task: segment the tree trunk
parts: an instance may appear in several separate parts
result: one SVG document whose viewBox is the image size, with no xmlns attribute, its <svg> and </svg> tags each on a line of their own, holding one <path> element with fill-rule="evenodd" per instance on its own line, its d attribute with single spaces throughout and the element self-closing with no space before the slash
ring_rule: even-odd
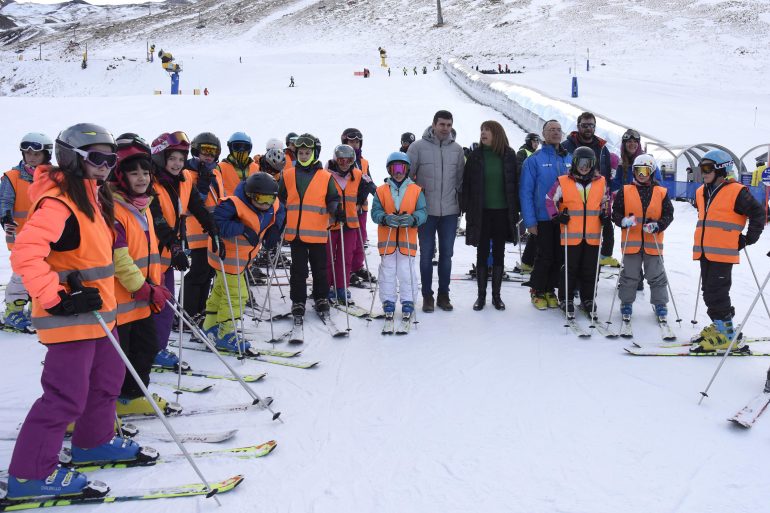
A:
<svg viewBox="0 0 770 513">
<path fill-rule="evenodd" d="M 442 12 L 441 7 L 441 0 L 437 0 L 437 26 L 443 26 L 444 23 L 443 20 Z"/>
</svg>

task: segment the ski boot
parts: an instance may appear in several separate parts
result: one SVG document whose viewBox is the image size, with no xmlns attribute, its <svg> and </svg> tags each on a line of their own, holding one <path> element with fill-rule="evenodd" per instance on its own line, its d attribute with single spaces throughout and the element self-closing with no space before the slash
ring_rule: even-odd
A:
<svg viewBox="0 0 770 513">
<path fill-rule="evenodd" d="M 622 303 L 620 309 L 623 321 L 627 322 L 631 320 L 632 312 L 632 303 Z"/>
<path fill-rule="evenodd" d="M 329 301 L 325 298 L 315 300 L 315 304 L 314 307 L 316 311 L 320 315 L 324 315 L 324 314 L 328 315 L 330 308 Z"/>
<path fill-rule="evenodd" d="M 690 342 L 694 344 L 698 343 L 705 338 L 713 336 L 717 333 L 716 327 L 714 323 L 711 323 L 703 328 L 698 335 L 695 335 L 690 338 Z"/>
<path fill-rule="evenodd" d="M 592 300 L 581 300 L 581 308 L 590 318 L 594 320 L 598 320 L 598 308 Z"/>
<path fill-rule="evenodd" d="M 35 329 L 32 326 L 30 313 L 25 308 L 27 301 L 23 299 L 18 299 L 14 301 L 6 304 L 6 309 L 4 321 L 4 329 L 7 331 L 23 333 L 35 333 Z"/>
<path fill-rule="evenodd" d="M 338 304 L 342 305 L 346 305 L 346 304 L 350 306 L 354 305 L 349 289 L 341 288 L 337 288 L 335 296 L 333 300 L 337 302 Z"/>
<path fill-rule="evenodd" d="M 303 317 L 305 313 L 305 303 L 296 302 L 292 304 L 291 313 L 293 317 Z"/>
<path fill-rule="evenodd" d="M 178 370 L 180 365 L 183 371 L 191 370 L 191 368 L 187 362 L 181 362 L 176 354 L 167 349 L 163 349 L 156 354 L 153 365 L 169 369 Z"/>
<path fill-rule="evenodd" d="M 546 310 L 549 306 L 544 294 L 538 293 L 531 291 L 531 301 L 534 306 L 539 310 Z"/>
<path fill-rule="evenodd" d="M 546 301 L 548 308 L 560 308 L 560 303 L 557 297 L 553 291 L 548 291 L 543 296 Z"/>
<path fill-rule="evenodd" d="M 228 321 L 225 323 L 220 323 L 217 327 L 216 337 L 214 341 L 216 349 L 232 353 L 245 353 L 249 351 L 251 346 L 250 342 L 243 340 L 239 341 L 232 323 Z"/>
<path fill-rule="evenodd" d="M 414 301 L 402 301 L 401 306 L 402 316 L 403 320 L 410 320 L 414 313 Z"/>
<path fill-rule="evenodd" d="M 362 268 L 352 273 L 359 277 L 362 281 L 371 283 L 372 284 L 376 283 L 377 281 L 376 277 L 371 274 L 366 268 Z"/>
<path fill-rule="evenodd" d="M 663 304 L 657 304 L 659 305 L 654 305 L 654 309 L 656 317 L 657 317 L 659 322 L 667 322 L 667 315 L 668 311 L 667 309 L 667 305 Z"/>
<path fill-rule="evenodd" d="M 603 256 L 600 260 L 599 265 L 604 266 L 619 268 L 620 264 L 618 260 L 611 256 Z"/>
<path fill-rule="evenodd" d="M 385 319 L 390 320 L 394 319 L 395 307 L 395 303 L 392 301 L 386 301 L 388 300 L 382 302 L 383 311 L 385 315 Z"/>
<path fill-rule="evenodd" d="M 47 478 L 41 479 L 20 479 L 10 475 L 8 479 L 6 501 L 16 501 L 44 497 L 66 497 L 89 498 L 104 497 L 109 491 L 107 485 L 98 481 L 88 481 L 86 475 L 71 469 L 57 466 Z"/>
<path fill-rule="evenodd" d="M 115 436 L 108 442 L 94 448 L 88 449 L 80 448 L 73 445 L 71 450 L 64 448 L 60 454 L 60 460 L 63 464 L 75 466 L 82 466 L 99 463 L 139 462 L 139 464 L 151 464 L 157 460 L 159 455 L 155 449 L 148 447 L 143 447 L 131 439 Z"/>
<path fill-rule="evenodd" d="M 146 397 L 142 396 L 134 398 L 120 396 L 116 403 L 116 412 L 119 417 L 138 414 L 141 415 L 155 415 L 155 411 Z M 157 406 L 167 415 L 175 415 L 181 413 L 182 407 L 177 403 L 168 401 L 157 394 L 153 393 L 152 396 Z"/>
<path fill-rule="evenodd" d="M 713 324 L 714 328 L 714 332 L 704 337 L 692 346 L 691 351 L 695 353 L 706 352 L 711 352 L 724 353 L 728 348 L 735 334 L 733 327 L 732 319 L 726 320 L 714 320 Z M 739 337 L 734 346 L 733 352 L 748 352 L 749 348 L 741 341 Z"/>
<path fill-rule="evenodd" d="M 568 299 L 560 302 L 559 307 L 564 314 L 565 312 L 568 318 L 573 319 L 574 317 L 574 304 L 572 300 Z"/>
<path fill-rule="evenodd" d="M 525 264 L 526 263 L 520 263 L 519 265 L 514 268 L 514 273 L 523 274 L 531 274 L 532 270 L 533 270 L 533 266 Z"/>
</svg>

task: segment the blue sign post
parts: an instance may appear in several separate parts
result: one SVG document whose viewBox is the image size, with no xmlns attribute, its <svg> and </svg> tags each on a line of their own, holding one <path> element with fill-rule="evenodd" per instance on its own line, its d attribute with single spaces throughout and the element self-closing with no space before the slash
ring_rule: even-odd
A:
<svg viewBox="0 0 770 513">
<path fill-rule="evenodd" d="M 178 72 L 175 72 L 171 74 L 171 95 L 175 95 L 179 94 L 179 83 L 180 79 L 179 74 Z"/>
<path fill-rule="evenodd" d="M 578 81 L 576 76 L 572 76 L 572 88 L 571 97 L 573 98 L 577 98 L 578 96 Z"/>
</svg>

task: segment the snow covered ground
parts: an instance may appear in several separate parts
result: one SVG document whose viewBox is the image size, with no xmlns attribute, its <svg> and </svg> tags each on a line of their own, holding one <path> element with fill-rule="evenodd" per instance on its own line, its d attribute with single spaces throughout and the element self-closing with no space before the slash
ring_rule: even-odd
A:
<svg viewBox="0 0 770 513">
<path fill-rule="evenodd" d="M 352 319 L 349 339 L 331 339 L 313 315 L 307 314 L 304 360 L 321 360 L 316 369 L 304 370 L 252 362 L 236 365 L 244 373 L 269 372 L 253 390 L 273 397 L 285 423 L 272 422 L 263 411 L 173 420 L 178 431 L 240 429 L 238 436 L 224 445 L 233 447 L 277 439 L 278 449 L 260 460 L 202 460 L 199 464 L 210 480 L 241 472 L 247 479 L 235 492 L 222 496 L 223 511 L 306 512 L 425 512 L 440 511 L 611 513 L 764 511 L 770 495 L 765 478 L 770 465 L 764 455 L 770 441 L 770 419 L 763 419 L 749 432 L 736 429 L 724 420 L 762 389 L 770 359 L 760 357 L 728 359 L 704 404 L 696 404 L 718 361 L 714 358 L 640 358 L 624 354 L 625 341 L 594 336 L 586 341 L 566 332 L 556 311 L 538 312 L 531 307 L 526 289 L 513 282 L 502 285 L 507 310 L 474 312 L 475 282 L 452 281 L 453 312 L 418 313 L 419 324 L 410 336 L 382 338 L 378 323 Z M 320 39 L 249 48 L 227 40 L 215 46 L 186 42 L 173 51 L 186 64 L 182 79 L 183 97 L 167 96 L 168 78 L 157 63 L 121 62 L 106 87 L 103 68 L 92 66 L 70 82 L 71 64 L 42 63 L 50 76 L 27 70 L 29 80 L 48 85 L 41 97 L 0 97 L 0 106 L 8 122 L 0 125 L 0 152 L 9 168 L 18 158 L 17 141 L 26 131 L 41 130 L 53 136 L 66 125 L 87 120 L 105 125 L 116 134 L 134 130 L 150 140 L 164 130 L 213 131 L 224 140 L 234 131 L 247 131 L 259 149 L 268 138 L 307 130 L 322 138 L 326 159 L 345 127 L 356 126 L 365 134 L 363 150 L 379 183 L 385 175 L 384 162 L 405 130 L 421 135 L 437 109 L 452 110 L 459 142 L 466 146 L 478 138 L 479 123 L 489 118 L 502 122 L 515 148 L 525 135 L 495 111 L 477 105 L 451 85 L 442 72 L 388 78 L 372 50 Z M 1 333 L 2 364 L 0 383 L 0 432 L 16 427 L 40 392 L 39 365 L 45 350 L 30 336 Z M 698 311 L 698 328 L 691 327 L 699 270 L 689 257 L 696 212 L 686 203 L 676 203 L 676 219 L 666 235 L 666 259 L 682 326 L 675 328 L 680 339 L 687 338 L 708 321 L 702 303 Z M 648 126 L 647 119 L 668 113 L 679 86 L 663 80 L 642 109 L 639 101 L 623 101 L 613 88 L 595 104 L 606 115 L 668 140 L 665 124 Z M 161 467 L 93 473 L 116 491 L 197 480 L 185 463 Z M 235 382 L 217 382 L 214 390 L 204 395 L 182 394 L 185 408 L 249 400 Z M 733 298 L 740 321 L 757 290 L 746 258 L 734 271 Z M 636 302 L 635 331 L 640 345 L 658 342 L 658 331 L 647 308 L 648 290 Z M 203 498 L 148 502 L 142 507 L 155 512 L 215 511 L 214 503 Z M 748 250 L 760 281 L 770 270 L 770 234 Z M 476 254 L 460 236 L 455 245 L 454 274 L 466 273 Z M 745 331 L 751 337 L 770 334 L 770 320 L 761 302 Z M 708 87 L 697 94 L 717 112 L 724 112 L 745 90 L 736 85 L 729 98 L 711 97 Z M 184 357 L 194 368 L 224 371 L 212 356 L 186 351 Z M 607 318 L 614 280 L 601 279 L 598 301 L 601 319 Z M 548 92 L 548 79 L 526 74 L 515 78 Z M 0 440 L 0 467 L 6 467 L 14 444 Z M 8 260 L 5 248 L 0 249 L 0 282 L 8 278 Z M 354 288 L 354 299 L 368 308 L 370 293 Z M 367 81 L 352 75 L 365 65 L 374 73 Z M 187 95 L 193 87 L 209 87 L 210 97 Z M 164 453 L 178 452 L 171 444 L 147 442 Z M 699 115 L 696 107 L 681 105 L 683 119 Z M 509 268 L 519 259 L 512 245 L 505 256 Z M 289 308 L 274 289 L 273 305 L 282 311 Z M 161 432 L 161 424 L 151 421 L 140 424 L 147 431 Z M 723 126 L 712 138 L 730 137 L 731 126 Z M 136 511 L 134 505 L 112 505 L 110 511 Z M 269 327 L 261 326 L 255 339 L 269 339 Z M 370 249 L 369 266 L 376 267 L 379 257 Z M 172 382 L 171 375 L 154 375 L 152 380 Z M 345 316 L 335 311 L 335 322 L 345 326 Z M 298 87 L 288 89 L 288 76 L 293 75 Z M 142 45 L 126 47 L 141 56 Z M 289 325 L 283 320 L 275 329 L 284 332 Z M 154 388 L 160 394 L 172 396 L 168 389 Z M 211 448 L 192 443 L 194 451 Z"/>
</svg>

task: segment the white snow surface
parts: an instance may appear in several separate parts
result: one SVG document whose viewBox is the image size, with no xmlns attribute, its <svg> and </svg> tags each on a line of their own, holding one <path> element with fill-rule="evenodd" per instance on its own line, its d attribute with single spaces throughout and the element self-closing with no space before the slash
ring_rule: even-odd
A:
<svg viewBox="0 0 770 513">
<path fill-rule="evenodd" d="M 612 513 L 765 511 L 770 495 L 766 482 L 770 419 L 762 419 L 749 431 L 736 429 L 725 420 L 763 388 L 768 357 L 728 359 L 702 406 L 697 403 L 719 360 L 715 358 L 641 358 L 624 354 L 625 340 L 606 340 L 597 333 L 585 341 L 566 331 L 558 313 L 533 310 L 526 289 L 513 282 L 502 285 L 506 311 L 471 311 L 476 292 L 475 281 L 452 281 L 453 312 L 417 313 L 419 323 L 408 337 L 382 337 L 379 323 L 350 318 L 350 338 L 332 340 L 311 312 L 307 312 L 303 360 L 321 360 L 315 369 L 303 370 L 249 361 L 235 366 L 242 373 L 269 372 L 264 381 L 251 385 L 258 394 L 273 397 L 285 423 L 272 422 L 264 411 L 171 420 L 178 431 L 240 429 L 238 437 L 221 445 L 233 447 L 275 439 L 279 446 L 270 456 L 256 460 L 202 459 L 198 463 L 209 480 L 243 472 L 247 478 L 237 490 L 221 497 L 222 509 L 206 498 L 146 502 L 141 508 L 152 512 L 249 511 L 280 512 L 433 512 Z M 404 77 L 394 66 L 392 78 L 377 66 L 376 42 L 361 43 L 367 31 L 329 29 L 327 39 L 293 22 L 308 19 L 302 12 L 272 21 L 247 44 L 235 39 L 210 43 L 184 37 L 158 42 L 184 61 L 183 96 L 168 97 L 168 78 L 157 63 L 143 63 L 144 40 L 94 51 L 87 71 L 60 60 L 14 63 L 3 53 L 4 76 L 27 80 L 32 97 L 0 97 L 6 121 L 0 127 L 0 150 L 9 168 L 18 161 L 17 140 L 29 130 L 51 134 L 82 120 L 103 124 L 116 134 L 134 130 L 150 140 L 163 131 L 216 132 L 223 141 L 235 130 L 251 134 L 257 152 L 268 138 L 309 131 L 321 137 L 326 159 L 344 127 L 357 126 L 365 135 L 363 150 L 378 184 L 385 177 L 384 162 L 405 130 L 421 135 L 438 108 L 453 111 L 459 142 L 466 146 L 478 139 L 479 124 L 486 119 L 500 120 L 515 148 L 525 134 L 495 110 L 475 104 L 440 72 Z M 633 80 L 604 76 L 606 96 L 587 98 L 607 116 L 668 140 L 683 139 L 682 127 L 726 143 L 753 134 L 746 121 L 716 125 L 701 123 L 702 102 L 718 117 L 745 101 L 755 78 L 743 69 L 741 80 L 724 82 L 725 96 L 712 96 L 701 75 L 659 79 L 651 92 Z M 0 432 L 15 428 L 39 394 L 40 363 L 46 350 L 32 336 L 0 333 L 4 367 L 0 381 Z M 676 203 L 676 219 L 666 234 L 666 262 L 682 327 L 674 327 L 680 339 L 687 338 L 708 322 L 702 302 L 695 329 L 690 325 L 697 297 L 698 267 L 690 256 L 696 213 L 687 203 Z M 157 467 L 92 473 L 119 492 L 136 488 L 196 481 L 193 471 L 182 462 Z M 248 401 L 248 396 L 236 383 L 220 381 L 205 395 L 182 394 L 183 407 Z M 744 255 L 734 270 L 732 296 L 740 322 L 758 289 Z M 660 341 L 644 290 L 635 302 L 635 340 L 644 345 Z M 766 234 L 748 251 L 760 281 L 770 270 L 770 236 Z M 460 236 L 455 245 L 453 274 L 465 274 L 476 255 Z M 769 334 L 770 320 L 761 301 L 744 331 L 751 337 Z M 211 355 L 186 351 L 183 356 L 195 369 L 225 371 Z M 701 103 L 682 106 L 670 124 L 672 103 L 684 81 Z M 544 72 L 515 76 L 516 81 L 555 95 Z M 615 280 L 601 279 L 598 301 L 601 318 L 606 320 Z M 95 511 L 137 511 L 136 503 L 84 508 Z M 0 466 L 7 467 L 14 443 L 0 440 Z M 10 271 L 5 247 L 0 250 L 0 279 L 7 280 Z M 612 40 L 619 54 L 639 45 L 620 38 Z M 353 288 L 355 301 L 368 308 L 370 293 Z M 519 258 L 516 246 L 508 246 L 506 265 L 510 268 Z M 280 311 L 290 308 L 273 289 L 272 305 Z M 553 2 L 533 1 L 529 9 L 559 9 Z M 707 38 L 699 38 L 693 56 L 708 53 Z M 150 442 L 163 453 L 178 452 L 172 444 Z M 365 65 L 374 73 L 367 80 L 352 76 Z M 209 87 L 211 96 L 190 96 L 193 87 Z M 367 260 L 374 271 L 380 260 L 373 246 Z M 162 430 L 157 420 L 139 424 L 150 432 Z M 262 325 L 253 339 L 269 339 L 269 327 Z M 140 61 L 111 61 L 124 51 Z M 346 326 L 343 313 L 333 312 L 337 325 Z M 172 382 L 172 375 L 152 375 L 152 380 Z M 274 326 L 279 334 L 290 327 L 284 320 Z M 287 89 L 289 75 L 294 75 L 298 87 Z M 193 450 L 210 449 L 205 444 L 190 444 Z M 104 71 L 108 59 L 118 70 Z M 767 103 L 767 93 L 753 92 Z"/>
</svg>

